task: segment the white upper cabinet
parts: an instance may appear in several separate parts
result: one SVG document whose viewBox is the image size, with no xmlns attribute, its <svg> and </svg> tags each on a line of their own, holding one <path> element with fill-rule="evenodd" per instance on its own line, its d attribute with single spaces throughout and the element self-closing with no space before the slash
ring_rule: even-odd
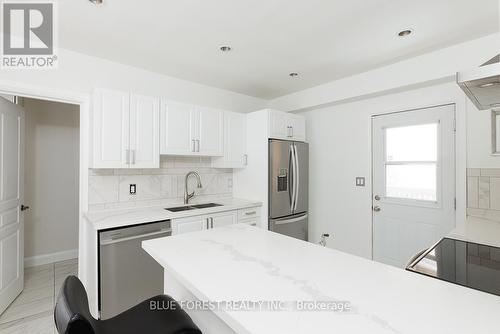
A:
<svg viewBox="0 0 500 334">
<path fill-rule="evenodd" d="M 306 139 L 306 124 L 305 117 L 299 115 L 293 114 L 288 114 L 288 117 L 291 130 L 291 136 L 293 140 L 301 141 L 305 141 Z"/>
<path fill-rule="evenodd" d="M 289 129 L 289 119 L 287 114 L 283 112 L 273 110 L 269 110 L 269 138 L 288 139 L 290 132 Z"/>
<path fill-rule="evenodd" d="M 220 156 L 223 155 L 223 112 L 219 110 L 214 109 L 183 104 L 166 100 L 162 100 L 161 107 L 160 136 L 161 146 L 160 150 L 161 154 L 170 155 Z"/>
<path fill-rule="evenodd" d="M 196 107 L 197 115 L 197 123 L 195 129 L 197 136 L 197 150 L 199 155 L 214 156 L 223 156 L 223 112 L 219 110 L 202 107 Z"/>
<path fill-rule="evenodd" d="M 299 115 L 283 112 L 275 110 L 269 110 L 269 138 L 272 138 L 288 140 L 305 141 L 306 139 L 306 131 L 305 118 Z"/>
<path fill-rule="evenodd" d="M 136 95 L 117 91 L 99 89 L 94 91 L 94 102 L 92 116 L 93 143 L 92 164 L 92 168 L 159 168 L 159 131 L 158 127 L 159 111 L 159 102 L 157 98 Z"/>
<path fill-rule="evenodd" d="M 159 113 L 160 103 L 158 98 L 146 96 L 131 94 L 130 99 L 130 151 L 131 156 L 130 160 L 132 168 L 158 168 L 160 155 L 159 150 Z"/>
<path fill-rule="evenodd" d="M 163 154 L 180 155 L 193 154 L 196 148 L 196 143 L 194 137 L 194 127 L 191 125 L 195 123 L 195 116 L 194 107 L 190 105 L 173 102 L 163 99 L 161 103 L 160 126 L 160 153 Z"/>
<path fill-rule="evenodd" d="M 107 90 L 95 90 L 93 98 L 92 125 L 93 129 L 93 145 L 92 168 L 128 168 L 129 140 L 129 94 L 123 92 Z"/>
<path fill-rule="evenodd" d="M 219 168 L 243 168 L 247 165 L 246 144 L 246 114 L 231 112 L 224 112 L 224 121 L 223 132 L 224 136 L 223 153 L 224 153 L 223 157 L 217 157 L 212 159 L 212 167 Z"/>
</svg>

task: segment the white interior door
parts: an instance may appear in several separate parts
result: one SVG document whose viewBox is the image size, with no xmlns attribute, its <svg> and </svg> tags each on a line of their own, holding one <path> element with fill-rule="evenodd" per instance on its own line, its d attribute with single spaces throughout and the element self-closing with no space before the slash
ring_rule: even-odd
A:
<svg viewBox="0 0 500 334">
<path fill-rule="evenodd" d="M 455 226 L 455 137 L 454 123 L 455 115 L 455 105 L 446 105 L 437 107 L 373 117 L 373 256 L 374 260 L 404 268 L 411 256 L 435 243 Z"/>
<path fill-rule="evenodd" d="M 21 208 L 24 197 L 24 126 L 25 116 L 23 108 L 0 97 L 0 315 L 23 289 L 24 262 L 24 221 Z"/>
</svg>

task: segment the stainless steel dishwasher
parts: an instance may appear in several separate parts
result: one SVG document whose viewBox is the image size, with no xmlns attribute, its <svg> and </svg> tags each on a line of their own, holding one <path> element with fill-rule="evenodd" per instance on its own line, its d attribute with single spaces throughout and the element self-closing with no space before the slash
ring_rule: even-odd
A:
<svg viewBox="0 0 500 334">
<path fill-rule="evenodd" d="M 141 247 L 142 241 L 171 235 L 171 221 L 161 221 L 99 232 L 99 313 L 101 319 L 108 319 L 153 296 L 163 294 L 163 268 L 148 254 Z"/>
</svg>

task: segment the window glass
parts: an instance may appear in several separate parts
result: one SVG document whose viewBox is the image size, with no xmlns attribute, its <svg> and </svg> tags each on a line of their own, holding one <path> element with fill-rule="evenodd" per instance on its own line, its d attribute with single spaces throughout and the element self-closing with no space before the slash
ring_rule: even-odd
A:
<svg viewBox="0 0 500 334">
<path fill-rule="evenodd" d="M 427 124 L 390 128 L 386 129 L 386 162 L 397 161 L 437 161 L 438 135 L 438 126 L 437 122 L 432 124 Z"/>
<path fill-rule="evenodd" d="M 429 201 L 437 201 L 437 172 L 436 163 L 430 163 L 428 164 L 408 164 L 386 165 L 386 196 L 392 198 L 398 198 L 418 200 Z"/>
</svg>

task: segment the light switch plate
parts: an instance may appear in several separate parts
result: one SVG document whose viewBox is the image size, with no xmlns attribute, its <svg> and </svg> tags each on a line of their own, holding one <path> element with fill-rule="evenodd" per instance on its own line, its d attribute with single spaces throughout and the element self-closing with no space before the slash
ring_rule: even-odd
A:
<svg viewBox="0 0 500 334">
<path fill-rule="evenodd" d="M 365 177 L 356 177 L 356 186 L 361 187 L 365 187 Z"/>
<path fill-rule="evenodd" d="M 136 194 L 136 190 L 137 190 L 136 184 L 130 184 L 129 189 L 129 191 L 130 195 L 134 195 Z"/>
</svg>

